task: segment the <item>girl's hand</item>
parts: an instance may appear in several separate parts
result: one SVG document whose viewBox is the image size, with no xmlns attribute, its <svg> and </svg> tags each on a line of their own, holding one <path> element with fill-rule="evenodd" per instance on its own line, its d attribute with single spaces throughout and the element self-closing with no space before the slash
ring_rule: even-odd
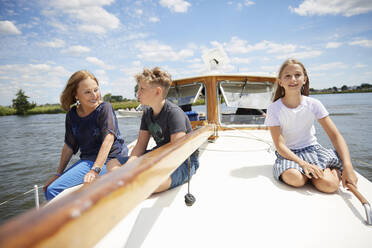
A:
<svg viewBox="0 0 372 248">
<path fill-rule="evenodd" d="M 47 187 L 52 183 L 58 178 L 59 178 L 59 175 L 55 174 L 54 176 L 47 181 L 43 187 L 43 191 L 46 192 Z"/>
<path fill-rule="evenodd" d="M 310 164 L 306 162 L 305 163 L 301 165 L 305 173 L 305 176 L 309 178 L 309 179 L 314 178 L 316 179 L 321 178 L 324 176 L 323 170 L 321 170 L 318 166 Z"/>
<path fill-rule="evenodd" d="M 355 187 L 357 187 L 357 183 L 358 179 L 353 169 L 345 168 L 345 166 L 344 165 L 344 169 L 341 177 L 343 186 L 345 188 L 347 184 L 348 183 L 352 184 Z"/>
<path fill-rule="evenodd" d="M 84 184 L 89 184 L 96 180 L 98 178 L 98 174 L 95 172 L 91 170 L 91 171 L 88 172 L 84 177 Z"/>
</svg>

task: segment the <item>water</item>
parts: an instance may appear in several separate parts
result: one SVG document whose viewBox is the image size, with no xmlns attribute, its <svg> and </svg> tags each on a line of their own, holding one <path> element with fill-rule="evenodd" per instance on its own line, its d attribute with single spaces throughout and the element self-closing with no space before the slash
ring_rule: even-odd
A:
<svg viewBox="0 0 372 248">
<path fill-rule="evenodd" d="M 372 125 L 372 93 L 354 93 L 352 94 L 341 94 L 319 95 L 314 95 L 313 97 L 320 100 L 325 106 L 330 114 L 331 118 L 345 139 L 350 151 L 353 165 L 356 170 L 372 182 L 372 141 L 371 129 Z M 333 147 L 328 137 L 320 125 L 316 122 L 316 127 L 318 142 L 325 147 Z"/>
<path fill-rule="evenodd" d="M 15 116 L 0 117 L 0 203 L 12 198 L 17 198 L 0 206 L 0 224 L 9 218 L 34 207 L 34 192 L 24 195 L 23 193 L 32 189 L 35 184 L 42 186 L 50 176 L 55 173 L 58 166 L 60 154 L 63 144 L 65 114 L 54 114 L 52 115 L 36 115 L 23 117 Z M 332 119 L 348 143 L 354 166 L 362 175 L 372 181 L 372 156 L 369 152 L 372 148 L 370 127 L 372 127 L 372 93 L 362 93 L 360 94 L 347 94 L 317 95 L 313 96 L 321 101 L 330 113 Z M 136 139 L 141 118 L 119 118 L 119 128 L 127 144 Z M 327 147 L 332 146 L 327 136 L 317 123 L 317 135 L 319 143 Z M 41 188 L 39 192 L 41 201 L 45 200 Z M 79 158 L 75 155 L 71 162 L 75 161 Z"/>
</svg>

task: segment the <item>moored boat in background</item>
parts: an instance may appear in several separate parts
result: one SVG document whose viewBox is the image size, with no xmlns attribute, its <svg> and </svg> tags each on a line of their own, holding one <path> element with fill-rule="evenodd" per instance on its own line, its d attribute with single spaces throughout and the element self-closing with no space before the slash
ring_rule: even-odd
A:
<svg viewBox="0 0 372 248">
<path fill-rule="evenodd" d="M 142 107 L 140 104 L 136 109 L 132 108 L 120 109 L 117 110 L 118 114 L 119 114 L 118 117 L 138 117 L 142 116 L 143 110 L 142 112 Z"/>
</svg>

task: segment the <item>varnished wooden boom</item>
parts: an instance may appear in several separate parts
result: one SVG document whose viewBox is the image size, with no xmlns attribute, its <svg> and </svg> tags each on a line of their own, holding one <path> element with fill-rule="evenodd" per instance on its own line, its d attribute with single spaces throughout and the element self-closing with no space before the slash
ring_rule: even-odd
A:
<svg viewBox="0 0 372 248">
<path fill-rule="evenodd" d="M 173 144 L 167 144 L 129 163 L 112 173 L 105 175 L 94 183 L 64 197 L 52 204 L 25 213 L 9 221 L 0 227 L 0 247 L 90 247 L 94 245 L 137 205 L 152 194 L 155 189 L 189 156 L 213 134 L 214 125 L 207 125 L 188 134 Z"/>
</svg>

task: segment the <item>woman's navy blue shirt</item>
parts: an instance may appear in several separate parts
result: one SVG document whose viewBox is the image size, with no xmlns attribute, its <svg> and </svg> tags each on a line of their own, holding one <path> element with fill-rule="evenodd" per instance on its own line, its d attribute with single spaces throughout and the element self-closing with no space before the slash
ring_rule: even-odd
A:
<svg viewBox="0 0 372 248">
<path fill-rule="evenodd" d="M 114 142 L 110 150 L 107 161 L 118 156 L 128 156 L 128 149 L 124 142 L 124 139 L 120 136 L 120 132 L 118 126 L 118 122 L 113 108 L 111 104 L 103 101 L 92 113 L 85 117 L 79 117 L 76 110 L 76 106 L 71 108 L 66 115 L 65 126 L 65 142 L 72 150 L 75 155 L 80 148 L 80 159 L 85 160 L 95 161 L 101 146 L 107 134 L 112 133 L 114 136 Z"/>
</svg>

